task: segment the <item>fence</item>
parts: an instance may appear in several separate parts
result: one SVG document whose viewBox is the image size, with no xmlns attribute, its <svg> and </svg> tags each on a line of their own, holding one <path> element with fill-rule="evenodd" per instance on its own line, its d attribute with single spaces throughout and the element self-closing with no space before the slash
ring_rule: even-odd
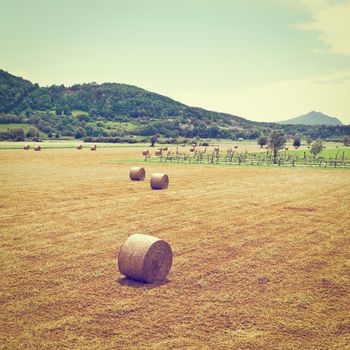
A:
<svg viewBox="0 0 350 350">
<path fill-rule="evenodd" d="M 346 157 L 345 153 L 338 150 L 335 156 L 331 157 L 315 157 L 306 151 L 302 154 L 285 150 L 278 152 L 277 157 L 274 159 L 273 152 L 269 150 L 262 152 L 240 152 L 233 148 L 229 148 L 223 151 L 218 148 L 212 149 L 205 148 L 203 149 L 193 147 L 189 153 L 181 151 L 177 148 L 174 150 L 169 150 L 165 152 L 161 149 L 156 151 L 157 157 L 153 158 L 149 155 L 144 156 L 145 161 L 154 161 L 155 158 L 158 162 L 173 163 L 222 164 L 231 165 L 242 165 L 285 166 L 299 166 L 331 168 L 350 168 L 350 159 Z"/>
</svg>

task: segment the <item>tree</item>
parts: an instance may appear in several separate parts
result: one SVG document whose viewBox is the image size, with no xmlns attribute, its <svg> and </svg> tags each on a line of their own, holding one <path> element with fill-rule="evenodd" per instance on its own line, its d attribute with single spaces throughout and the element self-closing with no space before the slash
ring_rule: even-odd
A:
<svg viewBox="0 0 350 350">
<path fill-rule="evenodd" d="M 310 151 L 311 155 L 312 154 L 314 158 L 323 150 L 323 141 L 319 139 L 315 141 L 311 144 Z"/>
<path fill-rule="evenodd" d="M 11 131 L 13 135 L 13 139 L 16 141 L 24 141 L 25 139 L 25 134 L 23 129 L 22 128 L 19 128 L 15 129 L 11 130 Z"/>
<path fill-rule="evenodd" d="M 27 134 L 26 132 L 26 136 L 29 138 L 32 138 L 38 136 L 39 136 L 38 130 L 35 127 L 31 126 L 28 129 Z"/>
<path fill-rule="evenodd" d="M 350 146 L 350 136 L 346 136 L 343 138 L 343 142 L 345 146 Z"/>
<path fill-rule="evenodd" d="M 80 139 L 86 136 L 86 131 L 82 128 L 78 128 L 75 133 L 75 137 L 76 139 Z"/>
<path fill-rule="evenodd" d="M 57 108 L 56 106 L 55 113 L 57 115 L 62 115 L 63 111 L 63 108 L 59 106 Z"/>
<path fill-rule="evenodd" d="M 268 138 L 265 136 L 263 135 L 259 137 L 257 141 L 258 145 L 260 145 L 261 148 L 267 144 L 268 142 Z"/>
<path fill-rule="evenodd" d="M 151 145 L 151 147 L 154 147 L 156 142 L 157 142 L 157 141 L 159 137 L 158 133 L 157 135 L 153 135 L 150 139 Z"/>
<path fill-rule="evenodd" d="M 274 130 L 270 133 L 269 138 L 269 145 L 268 145 L 271 150 L 273 150 L 274 164 L 276 164 L 277 155 L 279 150 L 284 148 L 286 141 L 286 137 L 285 133 L 281 130 Z"/>
<path fill-rule="evenodd" d="M 295 136 L 293 142 L 293 146 L 296 147 L 300 147 L 301 143 L 301 140 L 299 136 Z"/>
</svg>

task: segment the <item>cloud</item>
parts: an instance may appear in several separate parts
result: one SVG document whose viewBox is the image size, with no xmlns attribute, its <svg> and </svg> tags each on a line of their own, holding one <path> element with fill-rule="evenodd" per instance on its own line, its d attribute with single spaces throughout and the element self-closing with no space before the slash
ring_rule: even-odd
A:
<svg viewBox="0 0 350 350">
<path fill-rule="evenodd" d="M 350 124 L 350 102 L 348 94 L 350 90 L 350 71 L 343 71 L 332 74 L 313 76 L 305 79 L 285 80 L 272 82 L 256 87 L 238 91 L 234 90 L 220 93 L 213 93 L 201 94 L 186 92 L 175 94 L 169 92 L 170 96 L 192 106 L 200 106 L 207 109 L 231 113 L 248 119 L 260 121 L 278 121 L 290 118 L 304 114 L 312 110 L 320 111 L 326 114 L 340 118 L 346 124 Z"/>
<path fill-rule="evenodd" d="M 311 15 L 311 21 L 307 23 L 302 23 L 295 26 L 300 30 L 313 31 L 318 33 L 318 38 L 327 45 L 332 53 L 344 55 L 350 55 L 350 6 L 350 0 L 343 1 L 319 0 L 298 0 L 298 3 L 304 7 Z"/>
</svg>

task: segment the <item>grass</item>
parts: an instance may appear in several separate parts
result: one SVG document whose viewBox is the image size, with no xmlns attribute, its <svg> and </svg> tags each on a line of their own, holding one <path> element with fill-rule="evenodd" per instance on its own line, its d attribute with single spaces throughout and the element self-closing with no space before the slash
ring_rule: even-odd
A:
<svg viewBox="0 0 350 350">
<path fill-rule="evenodd" d="M 345 158 L 350 159 L 350 147 L 329 148 L 326 145 L 326 149 L 322 150 L 319 156 L 322 157 L 328 158 L 332 157 L 333 159 L 338 153 L 338 158 L 342 157 L 343 152 L 345 157 Z M 312 155 L 311 154 L 308 149 L 305 149 L 301 150 L 290 150 L 287 152 L 291 153 L 301 155 L 302 157 L 305 151 L 308 156 Z"/>
<path fill-rule="evenodd" d="M 108 122 L 103 122 L 103 123 L 107 129 L 112 130 L 123 130 L 127 133 L 131 133 L 137 128 L 137 124 L 136 124 L 129 122 L 120 122 L 106 121 Z"/>
<path fill-rule="evenodd" d="M 0 344 L 5 349 L 34 348 L 155 349 L 346 349 L 349 341 L 350 274 L 349 253 L 349 215 L 350 171 L 345 170 L 340 172 L 277 168 L 236 168 L 158 164 L 135 162 L 146 167 L 147 181 L 152 172 L 163 171 L 169 175 L 170 185 L 167 191 L 151 191 L 148 181 L 132 182 L 128 178 L 130 163 L 121 162 L 140 158 L 140 148 L 120 147 L 88 152 L 65 149 L 49 149 L 39 152 L 4 150 L 0 153 L 0 222 L 0 258 L 2 269 L 0 277 Z M 152 234 L 168 241 L 174 252 L 174 263 L 167 282 L 161 285 L 147 285 L 127 280 L 118 272 L 117 259 L 119 249 L 127 237 L 136 232 Z M 116 158 L 120 159 L 120 163 L 111 163 Z"/>
<path fill-rule="evenodd" d="M 0 141 L 0 150 L 7 150 L 11 149 L 15 150 L 18 149 L 22 149 L 25 144 L 31 145 L 31 148 L 36 147 L 34 146 L 39 145 L 44 149 L 65 149 L 76 148 L 77 145 L 82 144 L 84 148 L 88 149 L 93 143 L 85 143 L 85 142 L 73 139 L 74 140 L 49 140 L 41 142 L 28 142 L 26 141 L 20 142 Z M 144 143 L 129 144 L 125 143 L 97 143 L 97 149 L 102 148 L 120 148 L 120 147 L 124 148 L 137 147 L 145 147 Z"/>
<path fill-rule="evenodd" d="M 30 124 L 24 123 L 12 123 L 8 124 L 0 124 L 0 131 L 8 131 L 10 129 L 16 129 L 21 128 L 26 132 L 27 132 L 30 126 Z"/>
<path fill-rule="evenodd" d="M 26 133 L 31 125 L 27 123 L 10 123 L 8 124 L 0 124 L 0 132 L 3 131 L 7 131 L 10 129 L 16 129 L 20 128 L 24 130 L 25 134 Z M 48 137 L 46 136 L 48 135 L 41 131 L 39 131 L 40 138 L 41 137 Z"/>
</svg>

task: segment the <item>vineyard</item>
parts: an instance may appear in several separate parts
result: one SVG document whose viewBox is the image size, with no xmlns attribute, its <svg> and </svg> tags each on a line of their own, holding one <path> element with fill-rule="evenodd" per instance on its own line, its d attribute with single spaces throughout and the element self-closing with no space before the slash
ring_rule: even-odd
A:
<svg viewBox="0 0 350 350">
<path fill-rule="evenodd" d="M 240 165 L 275 166 L 299 166 L 310 167 L 333 168 L 350 168 L 350 158 L 349 153 L 341 149 L 337 149 L 325 156 L 314 156 L 307 151 L 297 151 L 286 149 L 279 152 L 275 158 L 273 152 L 269 149 L 259 152 L 238 151 L 235 147 L 222 150 L 218 147 L 211 148 L 207 147 L 192 147 L 189 152 L 183 151 L 177 147 L 175 150 L 168 150 L 167 147 L 158 149 L 155 153 L 155 157 L 151 157 L 150 151 L 143 151 L 144 160 L 154 162 L 177 163 L 202 164 Z"/>
</svg>

